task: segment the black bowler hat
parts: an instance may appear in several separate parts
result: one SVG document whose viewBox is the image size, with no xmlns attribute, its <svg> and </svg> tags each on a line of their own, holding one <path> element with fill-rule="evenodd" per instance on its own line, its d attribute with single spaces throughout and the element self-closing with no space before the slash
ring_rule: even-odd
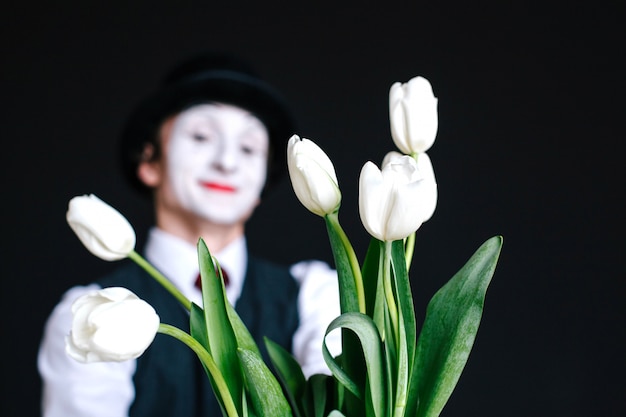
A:
<svg viewBox="0 0 626 417">
<path fill-rule="evenodd" d="M 196 56 L 182 63 L 168 73 L 157 90 L 140 102 L 127 120 L 123 130 L 120 145 L 122 171 L 133 187 L 143 192 L 150 191 L 137 177 L 137 168 L 146 144 L 153 144 L 159 153 L 160 148 L 157 141 L 159 127 L 166 119 L 196 104 L 215 102 L 234 105 L 250 112 L 262 121 L 268 130 L 270 141 L 270 151 L 266 189 L 277 181 L 285 173 L 286 161 L 286 148 L 288 140 L 295 132 L 295 122 L 283 97 L 270 85 L 261 79 L 249 64 L 230 54 L 218 52 L 212 52 Z"/>
</svg>

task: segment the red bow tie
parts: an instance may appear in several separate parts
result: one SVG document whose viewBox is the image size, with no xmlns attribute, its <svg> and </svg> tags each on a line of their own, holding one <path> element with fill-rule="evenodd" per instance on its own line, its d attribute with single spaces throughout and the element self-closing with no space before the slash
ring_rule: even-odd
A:
<svg viewBox="0 0 626 417">
<path fill-rule="evenodd" d="M 222 271 L 222 275 L 224 283 L 224 285 L 226 288 L 229 284 L 229 278 L 225 270 L 223 268 Z M 199 272 L 198 274 L 195 283 L 195 287 L 199 289 L 200 290 L 202 289 L 201 280 L 201 276 Z M 219 279 L 219 273 L 216 269 L 216 275 Z"/>
</svg>

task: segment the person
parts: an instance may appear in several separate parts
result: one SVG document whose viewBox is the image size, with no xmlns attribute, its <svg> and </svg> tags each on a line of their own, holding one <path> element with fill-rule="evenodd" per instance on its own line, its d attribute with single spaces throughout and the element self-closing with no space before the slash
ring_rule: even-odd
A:
<svg viewBox="0 0 626 417">
<path fill-rule="evenodd" d="M 302 261 L 290 266 L 281 266 L 248 253 L 244 226 L 257 206 L 285 172 L 287 139 L 294 133 L 294 121 L 283 98 L 245 62 L 228 54 L 208 53 L 191 59 L 174 68 L 156 91 L 139 104 L 126 123 L 120 142 L 121 166 L 125 176 L 137 191 L 153 199 L 156 224 L 149 230 L 143 255 L 191 300 L 201 306 L 201 293 L 195 283 L 198 272 L 197 243 L 201 236 L 228 277 L 227 296 L 252 334 L 269 364 L 263 340 L 264 335 L 291 351 L 307 377 L 316 373 L 330 373 L 323 359 L 321 346 L 327 326 L 340 312 L 336 272 L 328 264 L 317 260 Z M 42 381 L 42 409 L 44 417 L 113 416 L 220 416 L 221 412 L 201 364 L 191 349 L 172 337 L 158 334 L 150 347 L 136 360 L 82 364 L 71 359 L 65 352 L 65 339 L 71 327 L 71 304 L 79 296 L 95 289 L 113 286 L 124 286 L 152 305 L 163 322 L 188 330 L 188 314 L 173 297 L 134 263 L 125 260 L 120 268 L 90 284 L 70 288 L 55 307 L 46 323 L 38 355 L 38 368 Z M 332 331 L 326 340 L 332 352 L 341 343 Z"/>
</svg>

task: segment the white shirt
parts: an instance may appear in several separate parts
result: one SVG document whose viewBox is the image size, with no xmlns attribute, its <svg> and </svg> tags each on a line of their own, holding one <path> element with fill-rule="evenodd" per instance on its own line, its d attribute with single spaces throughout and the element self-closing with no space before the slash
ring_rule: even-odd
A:
<svg viewBox="0 0 626 417">
<path fill-rule="evenodd" d="M 38 368 L 43 382 L 42 417 L 76 417 L 81 416 L 100 417 L 119 417 L 128 416 L 129 408 L 134 398 L 133 374 L 136 368 L 136 360 L 82 364 L 70 358 L 65 352 L 65 340 L 71 328 L 71 305 L 75 299 L 87 292 L 100 289 L 97 284 L 70 288 L 64 295 L 52 312 L 46 324 L 38 356 Z M 314 260 L 296 263 L 290 267 L 290 271 L 299 284 L 298 309 L 300 324 L 293 338 L 293 352 L 295 359 L 299 362 L 306 377 L 316 373 L 330 373 L 323 359 L 321 347 L 328 324 L 340 314 L 338 286 L 336 272 L 323 262 Z M 150 230 L 145 250 L 145 258 L 167 277 L 192 301 L 201 306 L 201 292 L 194 286 L 198 271 L 197 247 L 161 230 L 154 228 Z M 226 295 L 233 306 L 241 294 L 247 263 L 247 250 L 245 238 L 241 237 L 218 253 L 211 253 L 228 272 L 229 282 Z M 331 332 L 326 339 L 327 346 L 334 355 L 340 352 L 340 332 Z"/>
</svg>

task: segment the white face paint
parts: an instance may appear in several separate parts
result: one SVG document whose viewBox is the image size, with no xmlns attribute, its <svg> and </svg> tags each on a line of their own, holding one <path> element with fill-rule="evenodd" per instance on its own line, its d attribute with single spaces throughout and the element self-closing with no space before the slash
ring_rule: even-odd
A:
<svg viewBox="0 0 626 417">
<path fill-rule="evenodd" d="M 257 205 L 266 179 L 269 138 L 266 127 L 260 120 L 248 112 L 238 107 L 222 104 L 202 104 L 190 108 L 180 113 L 173 122 L 169 138 L 163 145 L 167 146 L 166 171 L 166 179 L 173 195 L 182 209 L 214 223 L 226 225 L 245 222 Z"/>
</svg>

